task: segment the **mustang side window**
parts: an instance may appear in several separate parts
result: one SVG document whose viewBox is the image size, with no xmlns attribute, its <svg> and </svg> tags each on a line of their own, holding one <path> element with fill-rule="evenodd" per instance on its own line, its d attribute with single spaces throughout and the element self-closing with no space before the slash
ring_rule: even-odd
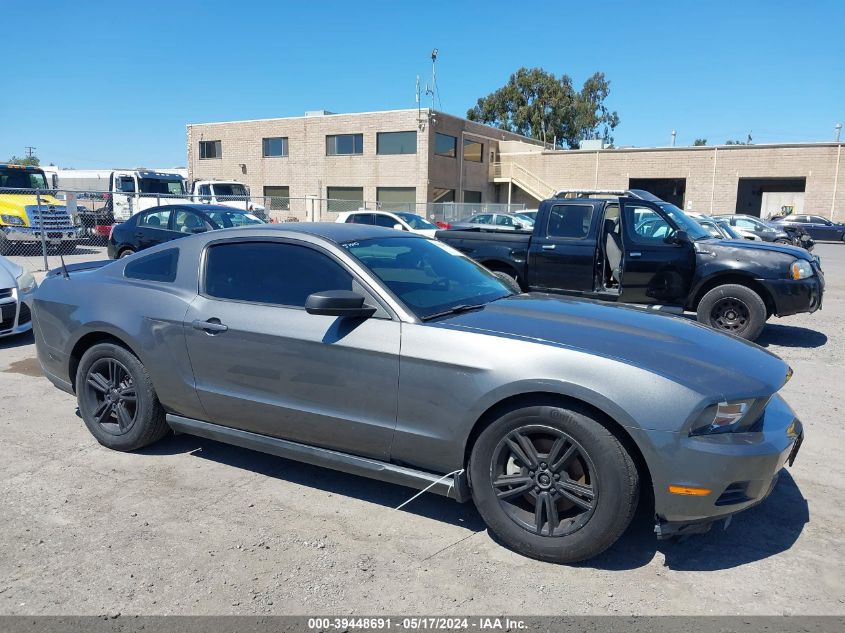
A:
<svg viewBox="0 0 845 633">
<path fill-rule="evenodd" d="M 268 242 L 235 242 L 212 245 L 208 250 L 206 263 L 205 292 L 212 297 L 240 301 L 296 307 L 304 307 L 307 297 L 314 293 L 329 290 L 353 290 L 353 277 L 330 257 L 310 247 L 291 244 Z"/>
</svg>

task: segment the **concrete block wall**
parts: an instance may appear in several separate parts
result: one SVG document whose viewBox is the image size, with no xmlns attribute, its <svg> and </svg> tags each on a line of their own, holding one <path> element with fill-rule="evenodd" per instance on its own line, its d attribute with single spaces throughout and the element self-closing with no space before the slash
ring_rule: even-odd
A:
<svg viewBox="0 0 845 633">
<path fill-rule="evenodd" d="M 557 188 L 590 189 L 627 189 L 630 178 L 686 178 L 685 206 L 694 211 L 706 213 L 731 213 L 736 209 L 738 184 L 741 178 L 806 178 L 805 212 L 830 217 L 836 182 L 835 217 L 845 219 L 845 158 L 840 144 L 809 144 L 701 147 L 678 148 L 547 151 L 537 154 L 502 155 L 502 160 L 516 162 Z M 837 180 L 837 161 L 840 175 Z"/>
</svg>

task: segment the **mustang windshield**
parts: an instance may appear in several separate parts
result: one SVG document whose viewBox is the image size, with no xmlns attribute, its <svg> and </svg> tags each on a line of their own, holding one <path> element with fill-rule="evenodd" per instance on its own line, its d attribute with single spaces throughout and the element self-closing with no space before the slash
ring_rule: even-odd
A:
<svg viewBox="0 0 845 633">
<path fill-rule="evenodd" d="M 485 268 L 443 243 L 425 239 L 399 236 L 368 239 L 342 244 L 347 251 L 355 257 L 377 277 L 418 317 L 422 319 L 443 313 L 483 305 L 512 294 L 507 287 Z"/>
</svg>

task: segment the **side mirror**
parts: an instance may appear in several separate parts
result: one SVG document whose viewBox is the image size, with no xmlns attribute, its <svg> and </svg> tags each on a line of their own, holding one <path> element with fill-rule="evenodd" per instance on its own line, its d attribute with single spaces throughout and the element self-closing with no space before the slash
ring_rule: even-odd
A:
<svg viewBox="0 0 845 633">
<path fill-rule="evenodd" d="M 393 229 L 398 230 L 405 230 L 402 224 L 397 223 L 393 225 Z"/>
<path fill-rule="evenodd" d="M 689 242 L 689 237 L 687 232 L 682 230 L 678 230 L 668 237 L 667 236 L 667 241 L 674 244 L 679 245 Z"/>
<path fill-rule="evenodd" d="M 376 312 L 376 308 L 365 305 L 363 296 L 348 290 L 331 290 L 310 294 L 306 300 L 305 307 L 307 314 L 357 318 L 368 318 Z"/>
<path fill-rule="evenodd" d="M 520 231 L 524 229 L 524 225 L 520 223 L 514 223 L 514 230 Z"/>
</svg>

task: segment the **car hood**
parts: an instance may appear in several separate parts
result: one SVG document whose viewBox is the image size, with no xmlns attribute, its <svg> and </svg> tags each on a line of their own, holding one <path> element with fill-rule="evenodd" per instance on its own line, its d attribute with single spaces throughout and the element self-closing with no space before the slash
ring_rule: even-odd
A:
<svg viewBox="0 0 845 633">
<path fill-rule="evenodd" d="M 16 278 L 22 273 L 23 268 L 17 264 L 1 256 L 0 257 L 0 288 L 13 288 L 17 286 L 17 282 Z"/>
<path fill-rule="evenodd" d="M 777 356 L 748 341 L 710 329 L 686 318 L 648 312 L 641 309 L 610 305 L 591 300 L 532 293 L 513 296 L 490 303 L 484 309 L 451 316 L 431 324 L 435 327 L 464 330 L 529 341 L 542 345 L 556 346 L 616 360 L 660 375 L 705 395 L 717 398 L 751 397 L 772 394 L 784 385 L 789 367 Z"/>
<path fill-rule="evenodd" d="M 0 197 L 0 210 L 6 212 L 15 211 L 24 216 L 26 206 L 34 206 L 38 204 L 38 196 L 34 194 L 17 194 L 3 193 Z M 65 209 L 65 204 L 51 195 L 41 194 L 40 199 L 42 206 L 46 206 Z"/>
<path fill-rule="evenodd" d="M 761 241 L 739 240 L 715 240 L 700 241 L 696 243 L 701 246 L 707 248 L 714 246 L 721 247 L 725 247 L 733 249 L 737 248 L 780 253 L 797 258 L 812 261 L 812 256 L 806 249 L 790 245 L 770 243 Z"/>
</svg>

